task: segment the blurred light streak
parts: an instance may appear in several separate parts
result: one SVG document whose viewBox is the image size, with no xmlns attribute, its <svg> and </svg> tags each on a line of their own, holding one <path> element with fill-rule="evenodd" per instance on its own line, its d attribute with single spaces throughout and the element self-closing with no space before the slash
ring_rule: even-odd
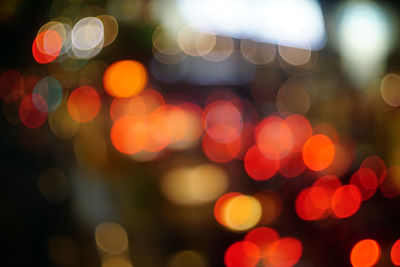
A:
<svg viewBox="0 0 400 267">
<path fill-rule="evenodd" d="M 325 34 L 323 16 L 318 2 L 311 0 L 287 0 L 275 1 L 271 0 L 259 1 L 253 1 L 250 6 L 247 1 L 239 0 L 232 1 L 224 0 L 215 1 L 209 0 L 200 2 L 195 0 L 177 0 L 178 7 L 180 12 L 185 19 L 200 30 L 206 32 L 212 31 L 219 35 L 228 36 L 243 39 L 245 38 L 275 44 L 308 49 L 321 49 L 325 44 Z"/>
</svg>

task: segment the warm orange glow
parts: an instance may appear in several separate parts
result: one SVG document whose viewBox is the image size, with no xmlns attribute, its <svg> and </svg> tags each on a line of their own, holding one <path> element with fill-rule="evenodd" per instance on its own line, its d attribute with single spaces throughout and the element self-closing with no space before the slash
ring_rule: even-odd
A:
<svg viewBox="0 0 400 267">
<path fill-rule="evenodd" d="M 261 121 L 259 125 L 256 130 L 256 140 L 258 147 L 263 154 L 268 158 L 276 160 L 282 158 L 288 154 L 293 148 L 293 144 L 294 140 L 293 134 L 289 125 L 286 121 L 279 117 L 274 116 L 270 116 Z"/>
<path fill-rule="evenodd" d="M 259 227 L 254 229 L 247 233 L 244 239 L 245 240 L 250 242 L 256 245 L 260 250 L 260 255 L 262 258 L 267 257 L 269 252 L 269 248 L 273 243 L 279 239 L 279 233 L 273 229 L 268 227 Z"/>
<path fill-rule="evenodd" d="M 104 74 L 103 79 L 104 88 L 111 96 L 123 98 L 131 97 L 138 94 L 143 90 L 147 83 L 147 73 L 145 67 L 139 62 L 132 60 L 123 60 L 114 63 L 108 67 Z"/>
<path fill-rule="evenodd" d="M 251 196 L 244 195 L 240 195 L 229 199 L 226 204 L 224 211 L 223 216 L 225 222 L 225 226 L 232 230 L 237 231 L 242 231 L 247 230 L 255 226 L 259 221 L 261 217 L 262 209 L 261 205 L 257 199 Z"/>
<path fill-rule="evenodd" d="M 398 239 L 393 245 L 391 249 L 391 259 L 394 265 L 399 266 L 400 266 L 400 239 Z"/>
<path fill-rule="evenodd" d="M 98 94 L 96 90 L 89 86 L 80 86 L 73 91 L 70 95 L 68 101 L 68 111 L 71 117 L 76 121 L 81 123 L 88 122 L 94 119 L 97 115 L 99 111 L 100 107 L 100 99 Z"/>
<path fill-rule="evenodd" d="M 42 32 L 38 34 L 33 43 L 32 48 L 32 53 L 34 58 L 37 62 L 41 64 L 45 64 L 51 62 L 57 58 L 61 50 L 62 45 L 62 41 L 60 36 L 58 32 L 53 30 L 48 30 Z"/>
<path fill-rule="evenodd" d="M 116 121 L 112 127 L 111 132 L 111 139 L 112 143 L 117 150 L 122 153 L 127 154 L 132 154 L 137 153 L 143 149 L 146 145 L 148 140 L 147 131 L 146 125 L 142 119 L 131 116 L 124 116 Z"/>
<path fill-rule="evenodd" d="M 300 260 L 303 250 L 301 242 L 295 238 L 290 237 L 286 237 L 276 241 L 270 246 L 269 250 L 268 257 L 264 259 L 264 266 L 281 267 L 289 267 L 293 266 Z"/>
<path fill-rule="evenodd" d="M 338 218 L 344 218 L 349 217 L 356 213 L 359 209 L 362 201 L 361 194 L 357 186 L 351 185 L 345 185 L 338 188 L 334 193 L 332 197 L 331 204 L 331 208 L 334 215 Z"/>
<path fill-rule="evenodd" d="M 235 192 L 231 192 L 223 195 L 217 200 L 214 206 L 214 216 L 215 218 L 220 224 L 225 226 L 226 225 L 224 217 L 224 211 L 227 203 L 231 198 L 242 195 L 241 193 Z"/>
<path fill-rule="evenodd" d="M 252 243 L 247 241 L 240 241 L 233 244 L 226 250 L 224 258 L 225 265 L 228 267 L 255 267 L 259 261 L 260 257 L 260 251 L 258 247 Z"/>
<path fill-rule="evenodd" d="M 375 240 L 369 239 L 366 239 L 359 241 L 352 249 L 350 256 L 350 260 L 353 267 L 371 267 L 375 265 L 378 261 L 381 255 L 381 250 L 379 245 Z"/>
<path fill-rule="evenodd" d="M 244 166 L 247 173 L 250 177 L 256 180 L 266 180 L 271 178 L 275 175 L 278 170 L 279 166 L 279 160 L 270 159 L 264 156 L 259 150 L 257 146 L 252 146 L 247 152 L 244 158 Z"/>
<path fill-rule="evenodd" d="M 320 171 L 326 169 L 332 162 L 334 158 L 335 152 L 335 148 L 331 140 L 325 135 L 319 134 L 320 135 L 315 135 L 309 138 L 306 142 L 303 147 L 302 156 L 303 154 L 303 160 L 306 166 L 310 169 L 314 171 Z"/>
</svg>

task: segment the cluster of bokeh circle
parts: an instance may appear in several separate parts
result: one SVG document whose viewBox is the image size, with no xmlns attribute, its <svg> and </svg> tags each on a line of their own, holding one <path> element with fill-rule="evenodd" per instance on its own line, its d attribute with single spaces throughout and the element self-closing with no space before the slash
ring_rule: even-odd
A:
<svg viewBox="0 0 400 267">
<path fill-rule="evenodd" d="M 107 109 L 111 122 L 109 138 L 115 150 L 134 159 L 144 161 L 157 160 L 165 151 L 182 150 L 200 147 L 206 158 L 213 163 L 200 165 L 193 169 L 180 169 L 170 173 L 163 183 L 164 194 L 172 201 L 179 204 L 211 202 L 215 200 L 214 213 L 216 221 L 225 228 L 237 232 L 248 232 L 243 240 L 232 244 L 225 252 L 225 264 L 230 267 L 240 266 L 251 267 L 260 263 L 265 266 L 288 267 L 295 265 L 300 259 L 304 248 L 302 242 L 294 237 L 280 237 L 276 230 L 262 226 L 275 220 L 279 215 L 282 203 L 278 193 L 266 191 L 261 191 L 253 195 L 247 195 L 237 192 L 227 192 L 227 173 L 217 165 L 240 160 L 248 177 L 258 182 L 274 179 L 292 179 L 305 174 L 316 178 L 312 185 L 300 191 L 296 198 L 294 205 L 297 216 L 304 221 L 316 221 L 331 217 L 341 219 L 353 216 L 362 207 L 362 202 L 371 198 L 379 188 L 384 196 L 391 198 L 400 195 L 400 188 L 395 182 L 400 169 L 394 166 L 387 167 L 381 158 L 375 155 L 365 158 L 358 170 L 354 172 L 347 184 L 343 184 L 340 177 L 348 171 L 355 158 L 355 143 L 350 137 L 339 134 L 331 125 L 324 123 L 314 125 L 304 116 L 309 104 L 307 95 L 304 104 L 290 109 L 291 102 L 286 91 L 289 86 L 302 97 L 307 93 L 299 85 L 287 84 L 277 93 L 276 101 L 278 112 L 260 119 L 257 110 L 250 101 L 240 97 L 231 90 L 217 90 L 207 95 L 203 107 L 192 100 L 169 103 L 165 96 L 150 83 L 147 68 L 138 61 L 130 59 L 115 61 L 105 68 L 102 78 L 102 86 L 112 101 Z M 8 70 L 0 76 L 0 97 L 6 103 L 18 103 L 19 120 L 29 129 L 40 128 L 48 119 L 50 128 L 58 135 L 58 128 L 63 130 L 61 136 L 69 138 L 75 134 L 76 125 L 88 123 L 95 119 L 104 104 L 102 88 L 97 88 L 91 83 L 81 84 L 69 92 L 63 86 L 62 77 L 23 75 L 17 70 Z M 116 19 L 108 15 L 102 15 L 95 17 L 83 17 L 73 25 L 62 21 L 51 21 L 41 27 L 32 44 L 32 56 L 38 64 L 56 63 L 61 65 L 70 59 L 75 59 L 87 61 L 99 54 L 103 48 L 108 46 L 117 38 L 118 26 Z M 366 239 L 357 243 L 349 253 L 352 266 L 374 266 L 381 255 L 379 244 L 374 240 Z M 185 27 L 178 36 L 179 46 L 187 55 L 211 57 L 209 48 L 201 46 L 203 39 L 217 40 L 215 36 L 194 32 Z M 204 189 L 199 196 L 190 195 L 186 190 L 176 191 L 176 184 L 189 183 L 184 177 L 191 176 L 190 184 L 205 186 L 197 181 L 200 177 L 209 176 L 220 180 L 214 191 Z M 243 41 L 241 45 L 242 52 L 250 61 L 259 58 L 249 52 L 255 49 L 251 41 Z M 400 265 L 400 244 L 398 240 L 392 247 L 391 257 L 393 264 Z M 161 29 L 157 29 L 153 37 L 154 48 L 161 51 Z M 184 35 L 195 36 L 199 41 L 195 44 L 188 42 Z M 390 92 L 388 76 L 382 90 Z M 62 118 L 62 126 L 58 122 Z"/>
</svg>

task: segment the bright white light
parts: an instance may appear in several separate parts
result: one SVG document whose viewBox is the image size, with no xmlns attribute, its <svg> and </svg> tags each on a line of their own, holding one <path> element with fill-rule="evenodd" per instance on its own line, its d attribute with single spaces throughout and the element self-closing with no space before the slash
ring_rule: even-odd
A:
<svg viewBox="0 0 400 267">
<path fill-rule="evenodd" d="M 347 58 L 351 58 L 355 60 L 366 61 L 374 61 L 379 60 L 386 55 L 390 46 L 390 24 L 386 14 L 375 4 L 371 2 L 354 2 L 348 4 L 344 9 L 339 21 L 338 29 L 339 41 L 339 51 Z"/>
<path fill-rule="evenodd" d="M 350 78 L 360 86 L 363 87 L 383 73 L 387 55 L 392 45 L 392 30 L 390 16 L 381 8 L 377 4 L 367 1 L 348 2 L 342 9 L 338 20 L 337 45 L 342 58 L 342 63 L 343 67 L 348 73 Z"/>
<path fill-rule="evenodd" d="M 180 11 L 187 22 L 202 31 L 209 32 L 213 32 L 220 35 L 225 35 L 237 38 L 246 38 L 261 42 L 266 42 L 286 46 L 308 49 L 320 49 L 325 45 L 326 39 L 322 12 L 318 3 L 314 0 L 204 0 L 200 1 L 196 0 L 176 0 Z"/>
<path fill-rule="evenodd" d="M 73 28 L 72 33 L 72 43 L 74 47 L 80 50 L 89 50 L 93 49 L 99 45 L 102 41 L 104 36 L 104 27 L 102 22 L 100 19 L 93 17 L 87 17 L 78 21 Z"/>
</svg>

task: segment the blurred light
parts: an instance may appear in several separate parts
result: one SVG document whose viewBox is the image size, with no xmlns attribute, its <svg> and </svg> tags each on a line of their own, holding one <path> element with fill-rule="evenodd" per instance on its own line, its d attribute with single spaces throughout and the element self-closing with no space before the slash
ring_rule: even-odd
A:
<svg viewBox="0 0 400 267">
<path fill-rule="evenodd" d="M 68 112 L 67 105 L 65 104 L 61 104 L 60 106 L 49 115 L 49 125 L 50 129 L 54 135 L 58 138 L 62 140 L 66 140 L 71 138 L 75 135 L 79 128 L 79 123 L 73 119 L 71 117 Z"/>
<path fill-rule="evenodd" d="M 368 168 L 373 171 L 378 179 L 378 183 L 381 184 L 383 183 L 386 177 L 387 172 L 385 164 L 383 160 L 378 156 L 369 156 L 364 160 L 360 166 L 360 170 L 362 168 Z"/>
<path fill-rule="evenodd" d="M 346 218 L 351 216 L 356 213 L 359 209 L 361 205 L 362 197 L 360 191 L 357 186 L 351 185 L 344 185 L 335 190 L 331 200 L 331 208 L 334 216 L 338 218 Z"/>
<path fill-rule="evenodd" d="M 114 147 L 120 152 L 128 155 L 137 153 L 143 149 L 146 145 L 148 141 L 148 137 L 145 123 L 143 119 L 138 118 L 134 116 L 123 116 L 116 121 L 113 125 L 111 129 L 111 140 Z"/>
<path fill-rule="evenodd" d="M 388 14 L 374 2 L 366 1 L 347 2 L 343 7 L 338 20 L 338 44 L 339 52 L 343 58 L 343 67 L 349 74 L 352 79 L 359 83 L 364 84 L 368 81 L 372 80 L 380 75 L 391 44 L 392 32 L 390 18 Z"/>
<path fill-rule="evenodd" d="M 99 18 L 93 17 L 87 17 L 78 21 L 73 27 L 71 36 L 72 40 L 72 45 L 76 48 L 80 50 L 90 50 L 95 48 L 101 43 L 104 38 L 104 27 L 102 22 Z"/>
<path fill-rule="evenodd" d="M 377 178 L 375 174 L 371 169 L 367 168 L 361 168 L 353 174 L 350 180 L 350 184 L 355 185 L 360 190 L 361 196 L 363 201 L 367 200 L 372 197 L 375 193 L 378 186 L 378 182 Z"/>
<path fill-rule="evenodd" d="M 380 88 L 381 95 L 384 101 L 389 105 L 393 107 L 397 107 L 400 106 L 400 76 L 396 74 L 392 73 L 388 73 L 382 80 Z"/>
<path fill-rule="evenodd" d="M 260 257 L 260 251 L 258 247 L 252 243 L 247 241 L 240 241 L 233 244 L 226 250 L 224 258 L 224 262 L 227 267 L 255 267 L 259 261 Z"/>
<path fill-rule="evenodd" d="M 399 266 L 400 266 L 400 239 L 398 239 L 393 245 L 391 249 L 391 259 L 394 265 Z"/>
<path fill-rule="evenodd" d="M 270 254 L 264 260 L 264 266 L 279 267 L 290 267 L 295 265 L 299 261 L 301 257 L 303 252 L 303 248 L 302 244 L 298 239 L 290 237 L 286 237 L 276 241 L 272 244 L 270 246 L 268 254 Z"/>
<path fill-rule="evenodd" d="M 238 138 L 242 132 L 243 126 L 243 120 L 242 115 L 236 106 L 229 102 L 224 100 L 220 100 L 208 104 L 204 110 L 202 119 L 204 128 L 209 136 L 214 140 L 221 143 L 226 143 L 231 142 Z"/>
<path fill-rule="evenodd" d="M 113 43 L 116 38 L 118 34 L 118 23 L 116 19 L 112 16 L 108 15 L 101 15 L 96 17 L 99 19 L 100 19 L 104 27 L 104 45 L 102 46 L 106 47 Z"/>
<path fill-rule="evenodd" d="M 48 30 L 39 33 L 36 37 L 33 43 L 32 48 L 32 53 L 34 58 L 38 63 L 43 64 L 49 63 L 55 60 L 58 56 L 61 50 L 62 46 L 62 42 L 61 38 L 57 32 L 53 30 Z"/>
<path fill-rule="evenodd" d="M 232 141 L 228 142 L 224 142 L 222 143 L 214 140 L 207 134 L 205 134 L 202 140 L 202 149 L 203 153 L 207 156 L 207 158 L 214 162 L 220 163 L 224 163 L 232 161 L 238 157 L 241 150 L 241 139 L 240 137 Z"/>
<path fill-rule="evenodd" d="M 271 178 L 275 175 L 278 170 L 280 162 L 279 159 L 271 159 L 264 156 L 260 151 L 257 146 L 254 146 L 249 149 L 245 155 L 244 160 L 244 166 L 247 174 L 252 178 L 256 180 L 266 180 Z"/>
<path fill-rule="evenodd" d="M 131 115 L 137 117 L 143 117 L 148 115 L 160 106 L 164 105 L 165 103 L 164 97 L 158 92 L 152 89 L 147 89 L 142 91 L 139 95 L 129 98 L 115 98 L 112 103 L 110 107 L 110 114 L 111 118 L 114 122 L 121 117 L 128 115 Z"/>
<path fill-rule="evenodd" d="M 123 255 L 115 255 L 113 256 L 105 256 L 103 260 L 102 258 L 102 263 L 101 267 L 133 267 L 132 263 L 131 262 L 127 256 Z"/>
<path fill-rule="evenodd" d="M 314 205 L 319 208 L 330 212 L 331 214 L 331 205 L 332 197 L 335 192 L 338 188 L 342 186 L 342 184 L 338 177 L 337 177 L 333 175 L 326 175 L 319 178 L 313 183 L 312 187 L 316 188 L 320 188 L 324 190 L 322 198 L 321 198 L 316 194 L 314 193 L 319 192 L 315 190 L 312 196 L 312 200 Z"/>
<path fill-rule="evenodd" d="M 234 43 L 233 39 L 228 37 L 222 36 L 216 36 L 216 39 L 213 48 L 207 53 L 203 55 L 202 55 L 205 60 L 212 62 L 220 62 L 226 59 L 231 56 L 234 50 Z"/>
<path fill-rule="evenodd" d="M 318 3 L 312 0 L 254 1 L 249 5 L 247 1 L 231 1 L 225 0 L 215 1 L 209 0 L 199 2 L 195 0 L 177 0 L 179 10 L 185 19 L 200 30 L 207 32 L 211 30 L 217 34 L 239 38 L 246 38 L 276 44 L 304 48 L 321 49 L 325 44 L 325 33 L 322 13 Z"/>
<path fill-rule="evenodd" d="M 279 90 L 276 95 L 275 103 L 277 108 L 279 112 L 282 116 L 287 116 L 291 114 L 296 114 L 305 115 L 308 111 L 310 107 L 310 99 L 308 94 L 303 87 L 296 83 L 289 83 L 279 88 Z"/>
<path fill-rule="evenodd" d="M 181 103 L 177 106 L 180 107 L 185 114 L 187 123 L 187 125 L 185 133 L 180 140 L 173 144 L 168 145 L 174 149 L 187 149 L 197 144 L 199 139 L 203 133 L 203 129 L 201 121 L 202 109 L 197 105 L 192 103 L 186 102 Z"/>
<path fill-rule="evenodd" d="M 178 205 L 199 205 L 211 202 L 224 193 L 228 186 L 228 177 L 225 171 L 217 165 L 211 164 L 204 164 L 193 167 L 179 168 L 170 170 L 166 173 L 162 182 L 162 191 L 167 198 Z"/>
<path fill-rule="evenodd" d="M 32 100 L 33 96 L 34 95 L 30 94 L 26 96 L 25 96 L 21 102 L 19 108 L 19 116 L 22 123 L 27 127 L 31 129 L 34 129 L 39 127 L 44 124 L 47 118 L 47 112 L 43 112 L 40 110 L 47 110 L 46 102 L 42 97 L 38 96 L 36 96 L 36 105 L 34 104 L 33 99 Z M 39 110 L 36 106 L 40 104 L 43 107 Z"/>
<path fill-rule="evenodd" d="M 276 49 L 275 45 L 273 45 L 265 43 L 256 42 L 252 40 L 248 39 L 243 39 L 240 43 L 240 50 L 244 58 L 251 63 L 258 65 L 264 65 L 270 63 L 275 59 L 276 53 Z"/>
<path fill-rule="evenodd" d="M 126 232 L 124 228 L 119 224 L 112 222 L 105 222 L 100 224 L 96 227 L 95 234 L 96 243 L 100 251 L 109 254 L 120 254 L 125 253 L 128 249 L 128 237 Z"/>
<path fill-rule="evenodd" d="M 293 147 L 293 141 L 294 137 L 289 125 L 286 121 L 279 117 L 273 116 L 269 116 L 261 121 L 258 126 L 256 130 L 256 139 L 257 145 L 260 151 L 268 158 L 274 160 L 278 160 L 289 154 Z"/>
<path fill-rule="evenodd" d="M 47 76 L 39 81 L 34 88 L 32 98 L 33 102 L 37 108 L 43 112 L 49 112 L 54 110 L 60 105 L 62 98 L 62 94 L 63 94 L 61 85 L 57 79 L 51 76 Z M 40 102 L 44 99 L 46 102 L 45 106 Z M 42 109 L 47 108 L 44 110 Z"/>
<path fill-rule="evenodd" d="M 178 44 L 182 51 L 191 56 L 202 56 L 208 54 L 212 50 L 216 43 L 216 39 L 215 35 L 207 33 L 198 32 L 189 26 L 184 26 L 179 32 L 177 39 Z"/>
<path fill-rule="evenodd" d="M 239 195 L 229 199 L 227 202 L 223 211 L 223 217 L 226 227 L 232 230 L 237 231 L 244 231 L 249 229 L 253 227 L 258 223 L 261 218 L 262 208 L 260 202 L 255 198 L 251 196 L 243 195 Z"/>
<path fill-rule="evenodd" d="M 45 34 L 44 43 L 44 48 L 47 48 L 46 51 L 52 49 L 52 45 L 54 45 L 54 41 L 50 39 L 54 38 L 53 34 L 49 34 L 49 32 L 53 31 L 57 32 L 60 38 L 61 42 L 61 49 L 59 53 L 59 56 L 64 54 L 70 49 L 71 45 L 71 32 L 72 30 L 70 26 L 66 24 L 62 23 L 58 21 L 50 21 L 44 25 L 39 29 L 38 33 L 44 32 L 48 32 Z"/>
<path fill-rule="evenodd" d="M 299 152 L 295 152 L 297 153 L 291 153 L 286 156 L 280 160 L 279 169 L 279 173 L 283 176 L 287 178 L 291 178 L 296 177 L 303 173 L 306 167 L 304 163 L 302 158 L 302 154 Z"/>
<path fill-rule="evenodd" d="M 195 251 L 187 250 L 174 254 L 168 262 L 167 267 L 189 267 L 187 266 L 194 267 L 207 267 L 208 265 L 206 260 L 203 255 Z"/>
<path fill-rule="evenodd" d="M 342 176 L 348 172 L 354 161 L 356 154 L 356 145 L 353 139 L 349 136 L 340 136 L 334 144 L 335 148 L 335 153 L 333 161 L 328 167 L 321 172 L 327 174 L 332 174 L 338 176 Z"/>
<path fill-rule="evenodd" d="M 79 264 L 79 252 L 77 244 L 68 237 L 64 236 L 55 236 L 50 239 L 49 244 L 48 251 L 49 249 L 50 258 L 56 263 L 60 265 L 67 266 L 75 265 Z"/>
<path fill-rule="evenodd" d="M 326 169 L 332 162 L 334 158 L 335 152 L 335 148 L 331 140 L 327 136 L 320 134 L 314 135 L 307 140 L 303 147 L 302 156 L 303 154 L 303 160 L 306 166 L 310 169 L 314 171 L 320 171 Z"/>
<path fill-rule="evenodd" d="M 68 111 L 71 117 L 77 122 L 82 123 L 88 122 L 94 119 L 97 115 L 99 111 L 100 107 L 100 99 L 98 94 L 96 90 L 89 86 L 81 86 L 72 91 L 68 99 Z"/>
<path fill-rule="evenodd" d="M 68 196 L 69 190 L 69 184 L 67 179 L 64 173 L 57 169 L 47 169 L 41 173 L 40 177 L 38 182 L 40 191 L 44 198 L 50 201 L 55 202 L 60 202 L 64 200 Z"/>
<path fill-rule="evenodd" d="M 364 239 L 355 244 L 351 251 L 350 258 L 351 263 L 353 267 L 365 267 L 374 266 L 378 261 L 381 255 L 381 250 L 379 245 L 375 240 L 369 239 Z"/>
<path fill-rule="evenodd" d="M 145 67 L 139 62 L 132 60 L 123 60 L 114 63 L 108 67 L 104 74 L 103 79 L 104 88 L 111 96 L 124 98 L 133 96 L 139 94 L 143 90 L 147 83 L 147 73 Z"/>
<path fill-rule="evenodd" d="M 279 233 L 273 229 L 268 227 L 259 227 L 250 231 L 245 235 L 244 240 L 250 242 L 254 244 L 259 247 L 260 253 L 260 258 L 264 258 L 268 256 L 270 251 L 269 250 L 270 246 L 276 241 L 279 240 Z"/>
<path fill-rule="evenodd" d="M 237 196 L 241 196 L 243 194 L 236 192 L 230 192 L 221 196 L 216 202 L 214 206 L 214 216 L 218 223 L 219 223 L 224 226 L 226 226 L 224 215 L 225 209 L 227 204 L 229 200 Z"/>
<path fill-rule="evenodd" d="M 328 216 L 329 212 L 328 213 L 329 206 L 323 203 L 329 203 L 330 198 L 326 189 L 318 186 L 312 186 L 301 191 L 297 197 L 295 201 L 295 206 L 296 214 L 303 220 L 310 221 L 319 220 L 324 218 Z"/>
<path fill-rule="evenodd" d="M 296 114 L 294 114 L 285 118 L 285 122 L 289 127 L 293 135 L 293 141 L 292 139 L 293 144 L 292 147 L 291 152 L 301 152 L 303 148 L 304 143 L 312 136 L 313 131 L 310 123 L 304 116 Z"/>
<path fill-rule="evenodd" d="M 311 50 L 307 49 L 308 48 L 304 49 L 294 48 L 290 47 L 278 46 L 278 50 L 280 55 L 288 64 L 296 66 L 299 66 L 307 64 L 311 58 Z"/>
</svg>

